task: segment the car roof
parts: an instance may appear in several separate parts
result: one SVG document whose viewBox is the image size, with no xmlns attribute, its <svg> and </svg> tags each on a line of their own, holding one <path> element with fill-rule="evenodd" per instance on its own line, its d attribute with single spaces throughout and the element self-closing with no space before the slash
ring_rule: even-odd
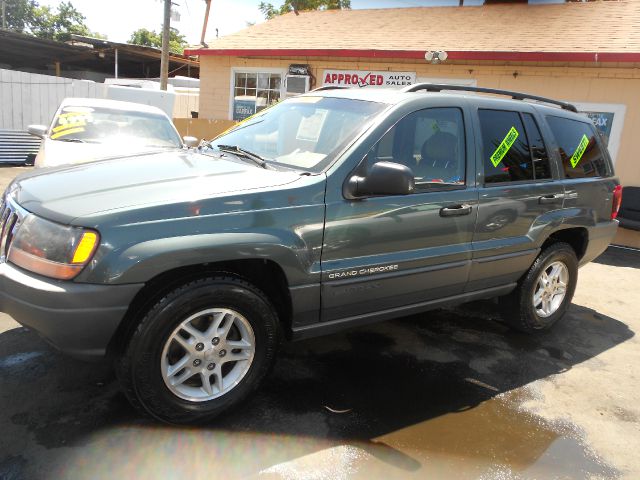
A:
<svg viewBox="0 0 640 480">
<path fill-rule="evenodd" d="M 548 115 L 566 116 L 572 118 L 581 118 L 583 116 L 557 106 L 543 103 L 536 101 L 526 101 L 500 97 L 495 95 L 480 94 L 471 92 L 459 93 L 451 91 L 433 92 L 420 91 L 414 92 L 405 92 L 401 90 L 388 88 L 371 88 L 350 87 L 346 88 L 332 88 L 307 92 L 304 96 L 318 96 L 338 98 L 342 98 L 383 103 L 393 105 L 421 98 L 428 94 L 431 98 L 452 99 L 463 99 L 473 102 L 478 102 L 485 108 L 505 108 L 525 111 L 532 107 L 538 110 L 541 114 Z"/>
<path fill-rule="evenodd" d="M 121 101 L 107 99 L 87 98 L 81 98 L 75 97 L 73 98 L 65 98 L 62 102 L 60 106 L 62 108 L 70 106 L 93 107 L 98 107 L 133 112 L 151 113 L 165 116 L 165 113 L 159 108 L 152 106 L 138 103 Z"/>
</svg>

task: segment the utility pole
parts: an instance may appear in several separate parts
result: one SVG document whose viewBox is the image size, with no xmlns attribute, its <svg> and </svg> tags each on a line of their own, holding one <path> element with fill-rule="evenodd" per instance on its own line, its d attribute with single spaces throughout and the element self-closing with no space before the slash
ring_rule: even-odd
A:
<svg viewBox="0 0 640 480">
<path fill-rule="evenodd" d="M 171 0 L 164 0 L 164 15 L 162 39 L 161 65 L 160 72 L 160 86 L 161 90 L 167 90 L 169 62 L 169 49 L 170 27 L 171 5 Z"/>
<path fill-rule="evenodd" d="M 6 29 L 6 0 L 1 0 L 2 20 L 2 29 Z"/>
<path fill-rule="evenodd" d="M 208 22 L 210 10 L 211 2 L 211 0 L 205 0 L 206 4 L 206 8 L 205 12 L 203 25 L 200 44 L 203 45 L 205 44 L 205 38 Z"/>
</svg>

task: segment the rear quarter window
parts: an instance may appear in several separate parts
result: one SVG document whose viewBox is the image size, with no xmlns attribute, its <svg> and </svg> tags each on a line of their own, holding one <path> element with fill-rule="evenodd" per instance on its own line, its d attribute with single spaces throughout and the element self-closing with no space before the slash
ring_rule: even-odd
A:
<svg viewBox="0 0 640 480">
<path fill-rule="evenodd" d="M 546 119 L 558 145 L 563 170 L 566 178 L 604 177 L 610 174 L 606 157 L 596 137 L 597 133 L 594 127 L 590 123 L 554 116 L 547 116 Z"/>
</svg>

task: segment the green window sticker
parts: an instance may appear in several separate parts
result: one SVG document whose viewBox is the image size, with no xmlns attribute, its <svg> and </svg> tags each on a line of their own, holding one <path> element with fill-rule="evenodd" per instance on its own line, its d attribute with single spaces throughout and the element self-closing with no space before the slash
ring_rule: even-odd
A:
<svg viewBox="0 0 640 480">
<path fill-rule="evenodd" d="M 513 125 L 498 147 L 491 156 L 490 159 L 495 168 L 498 166 L 510 149 L 515 142 L 519 135 L 519 133 Z"/>
<path fill-rule="evenodd" d="M 573 169 L 577 166 L 585 152 L 589 144 L 589 138 L 584 133 L 579 144 L 571 158 L 570 161 Z"/>
</svg>

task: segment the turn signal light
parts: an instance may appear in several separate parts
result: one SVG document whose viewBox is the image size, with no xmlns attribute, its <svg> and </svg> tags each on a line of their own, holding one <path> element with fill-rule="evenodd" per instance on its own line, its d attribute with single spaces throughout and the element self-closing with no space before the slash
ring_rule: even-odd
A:
<svg viewBox="0 0 640 480">
<path fill-rule="evenodd" d="M 81 264 L 86 262 L 92 255 L 95 249 L 97 242 L 97 235 L 95 232 L 87 231 L 82 234 L 81 239 L 76 248 L 73 256 L 72 263 L 75 264 Z"/>
</svg>

